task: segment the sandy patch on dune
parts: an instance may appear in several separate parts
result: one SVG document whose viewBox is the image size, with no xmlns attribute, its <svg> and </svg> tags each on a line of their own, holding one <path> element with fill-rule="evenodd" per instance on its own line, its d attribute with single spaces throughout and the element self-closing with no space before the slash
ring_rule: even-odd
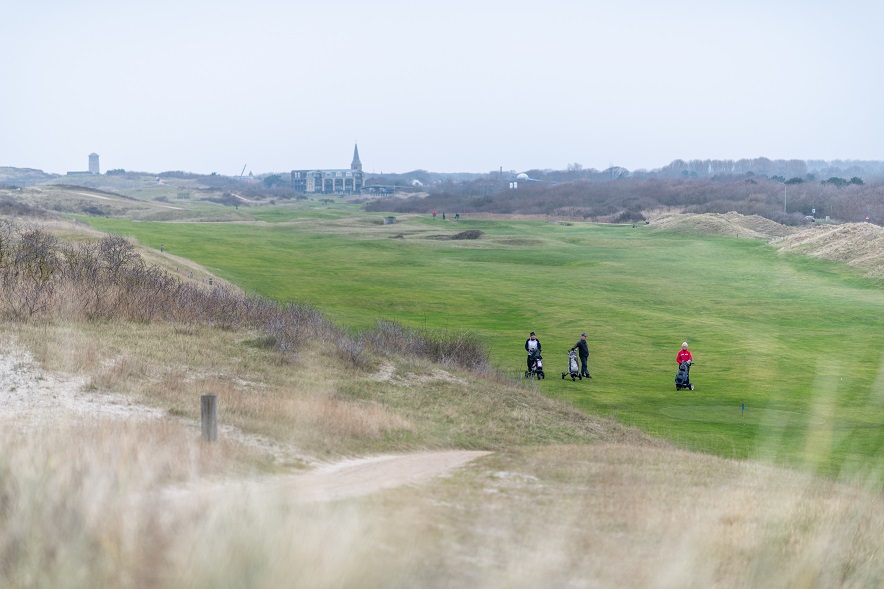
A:
<svg viewBox="0 0 884 589">
<path fill-rule="evenodd" d="M 219 423 L 219 436 L 253 448 L 283 464 L 301 463 L 313 466 L 313 470 L 301 474 L 272 477 L 258 481 L 231 481 L 167 490 L 172 495 L 202 495 L 222 491 L 233 486 L 251 489 L 256 486 L 270 490 L 281 490 L 298 502 L 327 501 L 365 495 L 394 487 L 423 483 L 488 453 L 473 451 L 447 451 L 365 457 L 332 463 L 322 463 L 295 448 Z M 51 374 L 38 366 L 30 352 L 7 341 L 0 349 L 0 423 L 4 427 L 32 433 L 73 420 L 87 422 L 91 419 L 149 420 L 172 419 L 164 410 L 135 403 L 122 394 L 84 390 L 88 382 L 85 378 Z M 200 424 L 191 420 L 182 420 L 185 426 L 194 429 L 195 438 L 199 436 Z M 381 372 L 380 378 L 391 378 L 394 370 L 392 365 Z"/>
<path fill-rule="evenodd" d="M 653 220 L 651 227 L 688 234 L 716 235 L 765 240 L 780 251 L 810 256 L 843 263 L 862 271 L 867 277 L 877 279 L 884 278 L 884 228 L 868 223 L 853 223 L 839 224 L 815 223 L 803 228 L 789 227 L 758 216 L 747 216 L 731 212 L 726 214 L 669 214 Z"/>
<path fill-rule="evenodd" d="M 884 278 L 884 228 L 868 223 L 851 223 L 840 225 L 815 225 L 789 236 L 773 240 L 770 244 L 782 251 L 793 252 L 829 260 L 841 262 L 861 270 L 870 278 Z"/>
<path fill-rule="evenodd" d="M 131 403 L 124 395 L 83 390 L 87 380 L 83 378 L 68 378 L 48 373 L 41 369 L 28 351 L 7 345 L 0 352 L 0 418 L 6 426 L 13 426 L 23 430 L 35 430 L 75 418 L 159 419 L 166 413 L 158 409 Z"/>
</svg>

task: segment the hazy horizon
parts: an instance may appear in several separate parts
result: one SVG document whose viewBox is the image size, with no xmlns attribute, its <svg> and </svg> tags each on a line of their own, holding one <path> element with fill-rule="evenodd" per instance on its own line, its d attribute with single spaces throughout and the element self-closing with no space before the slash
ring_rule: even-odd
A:
<svg viewBox="0 0 884 589">
<path fill-rule="evenodd" d="M 348 167 L 357 141 L 366 172 L 487 172 L 493 170 L 562 169 L 572 162 L 600 170 L 615 164 L 632 170 L 659 168 L 676 159 L 719 159 L 884 160 L 884 119 L 878 112 L 884 93 L 878 60 L 883 46 L 876 27 L 884 13 L 882 3 L 848 0 L 835 12 L 823 2 L 733 2 L 710 5 L 692 0 L 674 0 L 664 6 L 644 0 L 610 3 L 551 0 L 545 3 L 453 0 L 443 9 L 387 0 L 369 4 L 338 0 L 321 3 L 168 1 L 132 6 L 102 0 L 62 1 L 36 0 L 3 8 L 9 28 L 0 39 L 0 82 L 0 166 L 36 168 L 55 173 L 87 169 L 88 153 L 100 154 L 102 172 L 113 169 L 227 174 L 281 172 L 293 169 Z"/>
</svg>

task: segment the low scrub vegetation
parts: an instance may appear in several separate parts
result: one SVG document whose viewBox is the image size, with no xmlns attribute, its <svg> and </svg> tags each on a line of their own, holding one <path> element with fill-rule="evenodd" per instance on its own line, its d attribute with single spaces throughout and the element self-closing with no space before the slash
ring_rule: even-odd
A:
<svg viewBox="0 0 884 589">
<path fill-rule="evenodd" d="M 445 365 L 451 365 L 470 370 L 477 371 L 487 370 L 488 348 L 475 333 L 444 330 L 430 331 L 416 328 L 406 327 L 395 321 L 384 320 L 378 322 L 375 328 L 364 332 L 360 337 L 360 343 L 372 349 L 381 351 L 386 354 L 417 355 Z"/>
<path fill-rule="evenodd" d="M 2 197 L 0 200 L 0 215 L 12 217 L 19 217 L 42 218 L 47 216 L 46 211 L 8 197 Z"/>
<path fill-rule="evenodd" d="M 247 294 L 226 285 L 206 285 L 200 282 L 184 280 L 155 265 L 147 264 L 133 244 L 121 236 L 108 235 L 95 242 L 72 244 L 64 243 L 48 231 L 37 226 L 23 226 L 0 219 L 0 317 L 17 321 L 43 321 L 55 319 L 98 321 L 120 320 L 140 322 L 162 321 L 177 325 L 199 323 L 226 329 L 255 329 L 261 331 L 276 349 L 287 354 L 296 353 L 302 342 L 318 338 L 336 342 L 341 358 L 356 367 L 368 367 L 369 361 L 365 349 L 368 344 L 376 354 L 388 351 L 407 352 L 438 362 L 476 370 L 488 369 L 488 352 L 474 335 L 403 328 L 389 323 L 379 324 L 378 329 L 349 334 L 326 318 L 314 307 L 293 302 L 279 303 L 263 297 Z"/>
</svg>

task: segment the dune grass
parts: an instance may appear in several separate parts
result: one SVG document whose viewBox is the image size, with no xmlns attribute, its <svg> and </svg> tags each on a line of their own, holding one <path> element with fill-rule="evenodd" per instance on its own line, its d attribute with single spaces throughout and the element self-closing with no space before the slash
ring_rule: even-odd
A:
<svg viewBox="0 0 884 589">
<path fill-rule="evenodd" d="M 344 456 L 450 448 L 500 450 L 511 446 L 559 443 L 628 442 L 661 445 L 638 431 L 607 419 L 589 416 L 561 401 L 550 400 L 535 389 L 475 374 L 453 375 L 425 359 L 410 357 L 374 357 L 366 367 L 344 369 L 333 345 L 320 342 L 290 358 L 266 347 L 253 333 L 200 326 L 178 327 L 166 324 L 100 323 L 73 322 L 48 326 L 19 324 L 6 327 L 7 338 L 32 352 L 37 361 L 49 370 L 86 378 L 87 390 L 116 392 L 194 424 L 200 422 L 200 395 L 213 392 L 218 398 L 219 422 L 246 434 L 260 435 L 270 443 L 293 450 L 288 456 L 252 456 L 257 469 L 274 471 Z"/>
<path fill-rule="evenodd" d="M 880 539 L 884 524 L 881 489 L 837 482 L 794 471 L 674 449 L 605 420 L 592 418 L 527 388 L 442 370 L 438 365 L 407 357 L 377 360 L 376 369 L 339 374 L 329 352 L 318 345 L 291 364 L 247 333 L 204 327 L 122 323 L 4 324 L 3 354 L 8 346 L 29 348 L 43 367 L 57 373 L 87 377 L 86 392 L 116 391 L 133 401 L 167 408 L 168 418 L 144 420 L 75 416 L 55 424 L 30 424 L 28 436 L 15 427 L 26 417 L 5 421 L 0 434 L 0 583 L 5 587 L 306 587 L 536 587 L 540 586 L 719 587 L 878 587 L 884 579 Z M 290 463 L 276 464 L 227 428 L 217 444 L 201 444 L 198 429 L 198 394 L 208 391 L 218 393 L 221 423 L 312 454 L 312 458 L 435 447 L 483 447 L 497 452 L 419 488 L 410 486 L 351 500 L 317 503 L 300 501 Z"/>
<path fill-rule="evenodd" d="M 279 299 L 295 299 L 317 305 L 333 319 L 356 330 L 383 318 L 423 327 L 474 331 L 488 342 L 495 365 L 516 377 L 524 369 L 523 341 L 533 329 L 543 344 L 548 379 L 539 385 L 545 394 L 597 414 L 609 416 L 690 448 L 738 458 L 757 457 L 830 474 L 866 474 L 884 469 L 884 354 L 884 291 L 840 266 L 799 257 L 778 255 L 761 241 L 722 238 L 688 238 L 624 226 L 549 223 L 541 220 L 466 220 L 445 223 L 422 216 L 399 216 L 397 225 L 381 226 L 379 218 L 342 205 L 325 207 L 308 204 L 292 207 L 266 207 L 262 215 L 273 223 L 241 224 L 134 223 L 118 219 L 90 219 L 95 228 L 137 238 L 143 244 L 189 258 L 249 290 Z M 566 351 L 585 329 L 589 334 L 593 380 L 577 383 L 559 378 L 566 364 Z M 683 340 L 689 341 L 696 360 L 692 373 L 696 391 L 674 391 L 675 354 Z M 466 241 L 439 239 L 469 228 L 484 231 L 483 239 Z"/>
<path fill-rule="evenodd" d="M 230 447 L 197 445 L 185 429 L 175 423 L 134 424 L 101 421 L 42 430 L 40 436 L 16 436 L 0 430 L 0 522 L 0 583 L 5 587 L 327 587 L 695 587 L 879 587 L 884 579 L 880 540 L 884 511 L 880 495 L 801 474 L 687 452 L 623 445 L 522 447 L 485 457 L 449 477 L 415 489 L 407 487 L 360 499 L 327 503 L 300 503 L 292 486 L 281 479 L 246 478 L 213 485 L 205 482 Z"/>
</svg>

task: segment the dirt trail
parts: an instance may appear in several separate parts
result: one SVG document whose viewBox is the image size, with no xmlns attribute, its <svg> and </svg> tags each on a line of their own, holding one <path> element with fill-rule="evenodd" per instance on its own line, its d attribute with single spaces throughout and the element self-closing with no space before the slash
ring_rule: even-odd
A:
<svg viewBox="0 0 884 589">
<path fill-rule="evenodd" d="M 300 501 L 325 501 L 365 495 L 386 489 L 407 485 L 417 485 L 447 473 L 476 459 L 491 453 L 483 451 L 441 451 L 399 455 L 376 456 L 341 462 L 316 469 L 308 473 L 294 477 L 289 481 L 281 481 L 276 485 L 291 487 Z"/>
<path fill-rule="evenodd" d="M 399 487 L 420 485 L 438 477 L 444 476 L 478 458 L 491 454 L 485 451 L 467 451 L 450 450 L 444 451 L 366 457 L 327 464 L 301 474 L 276 476 L 260 479 L 191 484 L 165 489 L 160 496 L 161 500 L 177 503 L 182 502 L 202 503 L 256 494 L 272 496 L 284 496 L 286 500 L 298 503 L 312 503 L 327 502 L 364 496 L 385 490 Z"/>
<path fill-rule="evenodd" d="M 315 467 L 302 474 L 277 476 L 254 480 L 207 483 L 167 489 L 163 494 L 167 498 L 204 497 L 236 488 L 249 491 L 282 491 L 298 502 L 330 501 L 365 495 L 400 486 L 421 484 L 489 453 L 478 451 L 443 451 L 366 457 L 331 463 L 322 463 L 300 451 L 230 426 L 219 425 L 219 435 L 276 456 L 282 462 L 298 461 Z M 51 374 L 41 369 L 28 351 L 7 342 L 0 345 L 0 425 L 23 432 L 33 432 L 71 420 L 87 420 L 91 418 L 137 420 L 173 419 L 163 410 L 132 403 L 124 394 L 85 392 L 86 378 L 71 378 Z M 184 421 L 187 426 L 198 432 L 200 424 Z"/>
</svg>

